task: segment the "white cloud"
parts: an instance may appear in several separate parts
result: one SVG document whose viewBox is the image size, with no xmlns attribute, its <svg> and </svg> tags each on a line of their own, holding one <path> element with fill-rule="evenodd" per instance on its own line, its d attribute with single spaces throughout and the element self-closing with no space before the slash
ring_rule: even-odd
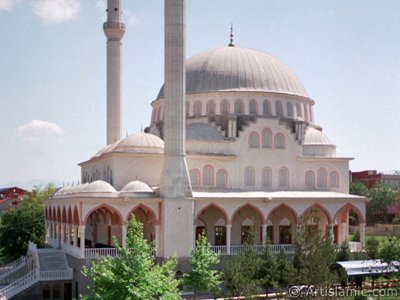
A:
<svg viewBox="0 0 400 300">
<path fill-rule="evenodd" d="M 136 15 L 132 14 L 129 10 L 125 10 L 124 9 L 123 14 L 124 19 L 127 19 L 127 25 L 130 27 L 138 27 L 142 25 L 144 20 L 145 20 L 146 16 L 145 14 Z"/>
<path fill-rule="evenodd" d="M 56 140 L 59 143 L 63 143 L 64 141 L 61 136 L 63 135 L 64 131 L 58 124 L 41 120 L 33 120 L 28 123 L 23 125 L 18 126 L 17 130 L 19 134 L 23 139 L 23 141 L 28 142 L 35 142 L 40 140 L 40 139 L 52 137 L 57 137 Z"/>
<path fill-rule="evenodd" d="M 34 5 L 33 9 L 35 14 L 45 23 L 61 23 L 73 19 L 77 17 L 80 11 L 81 7 L 81 0 L 38 0 Z"/>
<path fill-rule="evenodd" d="M 0 11 L 9 11 L 21 0 L 0 0 Z"/>
<path fill-rule="evenodd" d="M 104 12 L 104 10 L 105 12 L 107 7 L 106 0 L 97 0 L 97 1 L 96 5 L 98 9 Z"/>
</svg>

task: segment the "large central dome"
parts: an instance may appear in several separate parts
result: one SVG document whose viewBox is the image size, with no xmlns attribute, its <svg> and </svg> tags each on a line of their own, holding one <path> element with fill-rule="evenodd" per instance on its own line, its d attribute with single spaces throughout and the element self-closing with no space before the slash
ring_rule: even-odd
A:
<svg viewBox="0 0 400 300">
<path fill-rule="evenodd" d="M 188 59 L 186 63 L 186 94 L 222 91 L 255 91 L 281 93 L 286 94 L 303 96 L 308 98 L 308 95 L 302 83 L 290 68 L 280 60 L 269 54 L 258 50 L 238 47 L 223 47 L 205 51 Z M 164 92 L 162 87 L 157 98 L 164 98 Z"/>
</svg>

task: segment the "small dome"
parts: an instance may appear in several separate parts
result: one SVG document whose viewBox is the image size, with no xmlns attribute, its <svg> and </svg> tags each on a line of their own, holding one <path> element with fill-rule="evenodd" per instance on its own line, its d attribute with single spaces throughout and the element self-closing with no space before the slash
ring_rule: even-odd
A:
<svg viewBox="0 0 400 300">
<path fill-rule="evenodd" d="M 222 47 L 202 52 L 188 59 L 186 63 L 186 93 L 202 93 L 222 91 L 255 91 L 279 93 L 283 94 L 296 95 L 308 98 L 308 95 L 302 83 L 291 69 L 284 63 L 275 57 L 265 52 L 253 49 L 237 47 Z M 162 86 L 157 99 L 164 98 L 164 91 Z"/>
<path fill-rule="evenodd" d="M 97 181 L 92 182 L 85 186 L 81 191 L 84 192 L 89 192 L 93 193 L 97 192 L 104 193 L 115 193 L 116 191 L 113 186 L 106 182 L 101 180 L 97 180 Z"/>
<path fill-rule="evenodd" d="M 125 192 L 144 193 L 152 193 L 153 191 L 150 186 L 143 182 L 138 180 L 136 180 L 131 182 L 130 182 L 124 186 L 121 192 Z"/>
<path fill-rule="evenodd" d="M 309 127 L 305 133 L 303 145 L 334 145 L 326 135 L 321 131 L 317 129 L 310 127 Z"/>
<path fill-rule="evenodd" d="M 158 137 L 152 134 L 146 133 L 137 133 L 129 136 L 125 138 L 118 142 L 112 150 L 115 151 L 125 151 L 129 152 L 148 153 L 163 153 L 164 145 L 164 141 Z"/>
<path fill-rule="evenodd" d="M 115 143 L 107 145 L 100 149 L 93 157 L 96 158 L 94 157 L 99 157 L 103 154 L 112 150 L 119 141 L 122 141 L 120 140 Z"/>
<path fill-rule="evenodd" d="M 186 136 L 187 140 L 213 141 L 224 141 L 224 138 L 218 130 L 214 127 L 204 123 L 193 123 L 188 125 L 187 124 L 186 132 Z"/>
</svg>

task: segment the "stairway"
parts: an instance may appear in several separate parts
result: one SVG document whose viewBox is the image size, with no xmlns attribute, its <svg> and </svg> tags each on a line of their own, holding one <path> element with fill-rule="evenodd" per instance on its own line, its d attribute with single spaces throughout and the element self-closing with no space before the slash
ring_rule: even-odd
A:
<svg viewBox="0 0 400 300">
<path fill-rule="evenodd" d="M 0 286 L 0 300 L 7 300 L 13 297 L 41 281 L 66 280 L 73 280 L 73 270 L 68 265 L 66 257 L 64 253 L 57 249 L 37 249 L 36 245 L 30 242 L 29 244 L 27 256 L 16 261 L 5 267 L 0 270 L 0 276 L 4 279 L 21 269 L 27 266 L 28 271 L 20 275 L 20 277 L 14 279 L 12 282 L 5 286 Z"/>
</svg>

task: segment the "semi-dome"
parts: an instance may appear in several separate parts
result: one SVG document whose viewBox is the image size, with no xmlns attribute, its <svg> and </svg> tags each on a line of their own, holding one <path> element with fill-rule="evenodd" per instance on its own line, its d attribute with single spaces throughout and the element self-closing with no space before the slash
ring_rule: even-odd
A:
<svg viewBox="0 0 400 300">
<path fill-rule="evenodd" d="M 148 152 L 162 153 L 164 148 L 164 141 L 158 137 L 152 134 L 146 133 L 135 133 L 127 137 L 116 143 L 112 150 L 113 151 L 120 151 L 139 152 L 143 152 L 150 153 Z"/>
<path fill-rule="evenodd" d="M 303 145 L 334 145 L 326 135 L 320 130 L 316 129 L 312 127 L 309 127 L 306 131 L 304 138 Z"/>
<path fill-rule="evenodd" d="M 153 192 L 153 191 L 150 186 L 143 182 L 138 180 L 137 180 L 130 182 L 124 186 L 121 192 L 125 192 L 144 193 L 149 193 Z"/>
<path fill-rule="evenodd" d="M 275 57 L 267 53 L 254 49 L 235 47 L 222 47 L 209 50 L 196 55 L 188 59 L 186 63 L 186 93 L 202 93 L 222 91 L 254 91 L 271 92 L 309 97 L 302 83 L 291 69 L 284 63 Z M 157 99 L 164 97 L 163 86 L 158 95 Z"/>
<path fill-rule="evenodd" d="M 213 141 L 224 141 L 224 138 L 218 130 L 214 127 L 204 123 L 193 123 L 186 126 L 186 136 L 187 140 Z"/>
<path fill-rule="evenodd" d="M 115 193 L 116 191 L 113 186 L 106 182 L 101 180 L 97 180 L 90 183 L 81 190 L 82 192 L 99 193 Z"/>
</svg>

